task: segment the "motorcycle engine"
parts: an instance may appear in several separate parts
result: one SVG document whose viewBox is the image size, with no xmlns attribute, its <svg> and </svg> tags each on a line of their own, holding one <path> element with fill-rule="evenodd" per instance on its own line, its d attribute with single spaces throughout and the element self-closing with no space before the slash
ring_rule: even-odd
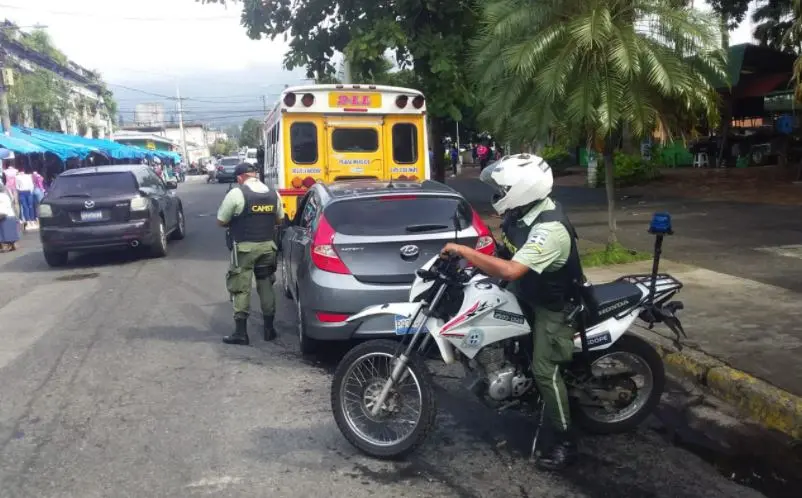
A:
<svg viewBox="0 0 802 498">
<path fill-rule="evenodd" d="M 487 382 L 487 395 L 494 400 L 503 401 L 511 397 L 519 397 L 529 390 L 533 383 L 532 379 L 523 374 L 517 367 L 508 363 L 504 345 L 499 342 L 481 349 L 473 359 L 484 371 Z"/>
</svg>

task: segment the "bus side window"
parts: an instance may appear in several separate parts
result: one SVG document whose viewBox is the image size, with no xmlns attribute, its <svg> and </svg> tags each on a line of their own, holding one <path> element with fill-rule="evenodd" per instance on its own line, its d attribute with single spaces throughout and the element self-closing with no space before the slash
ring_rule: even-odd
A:
<svg viewBox="0 0 802 498">
<path fill-rule="evenodd" d="M 317 128 L 315 124 L 310 122 L 294 122 L 290 128 L 290 138 L 291 158 L 293 163 L 298 164 L 313 164 L 317 162 L 318 158 L 318 151 Z"/>
<path fill-rule="evenodd" d="M 408 123 L 398 123 L 392 126 L 392 136 L 393 158 L 394 162 L 398 164 L 413 164 L 417 162 L 418 158 L 418 143 L 417 128 L 414 124 Z"/>
</svg>

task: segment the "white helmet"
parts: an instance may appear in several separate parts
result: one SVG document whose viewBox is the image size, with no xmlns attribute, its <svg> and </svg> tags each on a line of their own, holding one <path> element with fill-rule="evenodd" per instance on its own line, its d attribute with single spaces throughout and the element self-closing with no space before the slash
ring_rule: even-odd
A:
<svg viewBox="0 0 802 498">
<path fill-rule="evenodd" d="M 516 208 L 525 206 L 544 199 L 551 193 L 553 185 L 553 175 L 549 165 L 543 158 L 532 154 L 519 154 L 504 157 L 484 169 L 480 176 L 480 180 L 494 189 L 492 205 L 499 215 Z"/>
</svg>

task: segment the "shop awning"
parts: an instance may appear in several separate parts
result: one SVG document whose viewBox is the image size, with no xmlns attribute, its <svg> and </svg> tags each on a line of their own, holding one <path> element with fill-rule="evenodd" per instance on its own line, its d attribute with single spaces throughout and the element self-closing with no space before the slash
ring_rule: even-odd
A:
<svg viewBox="0 0 802 498">
<path fill-rule="evenodd" d="M 0 133 L 0 146 L 19 154 L 43 153 L 47 150 L 35 144 L 20 138 L 5 135 Z"/>
<path fill-rule="evenodd" d="M 54 154 L 64 161 L 73 158 L 84 159 L 94 152 L 98 152 L 98 148 L 72 143 L 64 140 L 48 137 L 35 133 L 36 130 L 13 126 L 12 129 L 12 136 L 22 139 L 35 144 Z"/>
<path fill-rule="evenodd" d="M 741 83 L 733 93 L 737 98 L 762 97 L 773 92 L 787 88 L 790 77 L 787 73 L 785 74 L 770 74 L 762 76 L 753 77 L 748 79 L 742 77 Z"/>
</svg>

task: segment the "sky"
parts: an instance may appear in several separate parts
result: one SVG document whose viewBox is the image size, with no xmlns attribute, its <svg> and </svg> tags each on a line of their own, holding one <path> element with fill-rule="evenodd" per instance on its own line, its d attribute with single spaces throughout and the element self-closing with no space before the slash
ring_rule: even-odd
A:
<svg viewBox="0 0 802 498">
<path fill-rule="evenodd" d="M 0 0 L 0 18 L 5 17 L 27 30 L 36 24 L 45 26 L 55 45 L 73 61 L 89 69 L 99 70 L 118 101 L 123 119 L 132 121 L 136 104 L 142 102 L 164 102 L 167 114 L 175 113 L 175 102 L 154 95 L 174 96 L 179 82 L 182 96 L 196 99 L 185 104 L 186 118 L 223 126 L 250 117 L 263 117 L 264 98 L 270 107 L 284 85 L 303 83 L 303 71 L 286 72 L 280 65 L 288 45 L 282 40 L 250 40 L 240 23 L 241 3 L 229 1 L 227 7 L 219 4 L 202 4 L 194 0 Z M 753 26 L 748 17 L 731 36 L 730 44 L 750 42 Z"/>
</svg>

